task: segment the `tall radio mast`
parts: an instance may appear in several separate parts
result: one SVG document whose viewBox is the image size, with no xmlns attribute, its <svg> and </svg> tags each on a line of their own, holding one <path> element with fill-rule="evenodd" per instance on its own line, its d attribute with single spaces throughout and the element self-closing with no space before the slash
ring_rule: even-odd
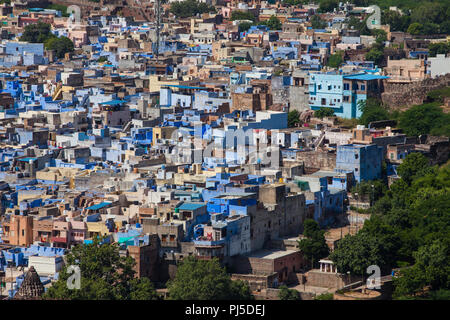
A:
<svg viewBox="0 0 450 320">
<path fill-rule="evenodd" d="M 160 7 L 160 0 L 155 0 L 156 6 L 156 34 L 157 38 L 156 49 L 156 57 L 157 63 L 159 60 L 159 51 L 160 33 L 161 14 Z"/>
</svg>

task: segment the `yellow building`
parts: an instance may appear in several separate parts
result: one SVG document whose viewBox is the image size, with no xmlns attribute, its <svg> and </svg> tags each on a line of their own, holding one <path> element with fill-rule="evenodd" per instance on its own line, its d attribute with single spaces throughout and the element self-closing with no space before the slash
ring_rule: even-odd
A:
<svg viewBox="0 0 450 320">
<path fill-rule="evenodd" d="M 159 94 L 161 86 L 168 85 L 180 85 L 180 81 L 175 79 L 169 79 L 165 78 L 160 75 L 150 75 L 149 78 L 149 91 L 152 92 L 158 92 Z"/>
<path fill-rule="evenodd" d="M 169 127 L 154 127 L 153 130 L 153 136 L 152 145 L 153 145 L 160 139 L 171 139 L 172 137 L 173 132 L 177 130 L 177 127 L 167 126 Z"/>
<path fill-rule="evenodd" d="M 87 236 L 88 240 L 98 236 L 102 236 L 111 234 L 111 233 L 106 226 L 104 221 L 100 221 L 96 222 L 86 222 L 88 231 Z"/>
</svg>

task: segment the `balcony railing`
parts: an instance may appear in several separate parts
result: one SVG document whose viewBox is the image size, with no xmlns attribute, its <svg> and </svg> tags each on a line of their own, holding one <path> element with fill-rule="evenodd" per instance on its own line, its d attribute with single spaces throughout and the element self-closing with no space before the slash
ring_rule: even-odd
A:
<svg viewBox="0 0 450 320">
<path fill-rule="evenodd" d="M 208 247 L 219 246 L 223 246 L 225 243 L 225 239 L 221 239 L 219 240 L 214 241 L 200 240 L 194 240 L 194 245 L 197 247 Z"/>
</svg>

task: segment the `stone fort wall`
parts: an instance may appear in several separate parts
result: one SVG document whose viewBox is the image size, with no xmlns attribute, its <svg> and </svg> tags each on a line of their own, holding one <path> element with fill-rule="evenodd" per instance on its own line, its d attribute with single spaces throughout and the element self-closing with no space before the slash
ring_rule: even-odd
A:
<svg viewBox="0 0 450 320">
<path fill-rule="evenodd" d="M 446 74 L 446 75 L 438 77 L 434 79 L 426 79 L 422 81 L 406 84 L 388 83 L 384 81 L 384 91 L 382 94 L 382 101 L 387 105 L 395 108 L 408 107 L 424 103 L 428 92 L 434 90 L 446 87 L 450 85 L 450 74 Z"/>
</svg>

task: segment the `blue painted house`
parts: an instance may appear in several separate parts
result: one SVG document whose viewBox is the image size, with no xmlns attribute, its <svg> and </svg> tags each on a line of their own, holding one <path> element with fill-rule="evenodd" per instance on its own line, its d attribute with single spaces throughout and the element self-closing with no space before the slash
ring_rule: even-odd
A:
<svg viewBox="0 0 450 320">
<path fill-rule="evenodd" d="M 335 171 L 343 173 L 353 171 L 354 177 L 357 182 L 380 179 L 382 176 L 383 148 L 374 144 L 370 145 L 365 145 L 349 144 L 347 145 L 341 145 L 337 147 L 336 166 Z"/>
</svg>

